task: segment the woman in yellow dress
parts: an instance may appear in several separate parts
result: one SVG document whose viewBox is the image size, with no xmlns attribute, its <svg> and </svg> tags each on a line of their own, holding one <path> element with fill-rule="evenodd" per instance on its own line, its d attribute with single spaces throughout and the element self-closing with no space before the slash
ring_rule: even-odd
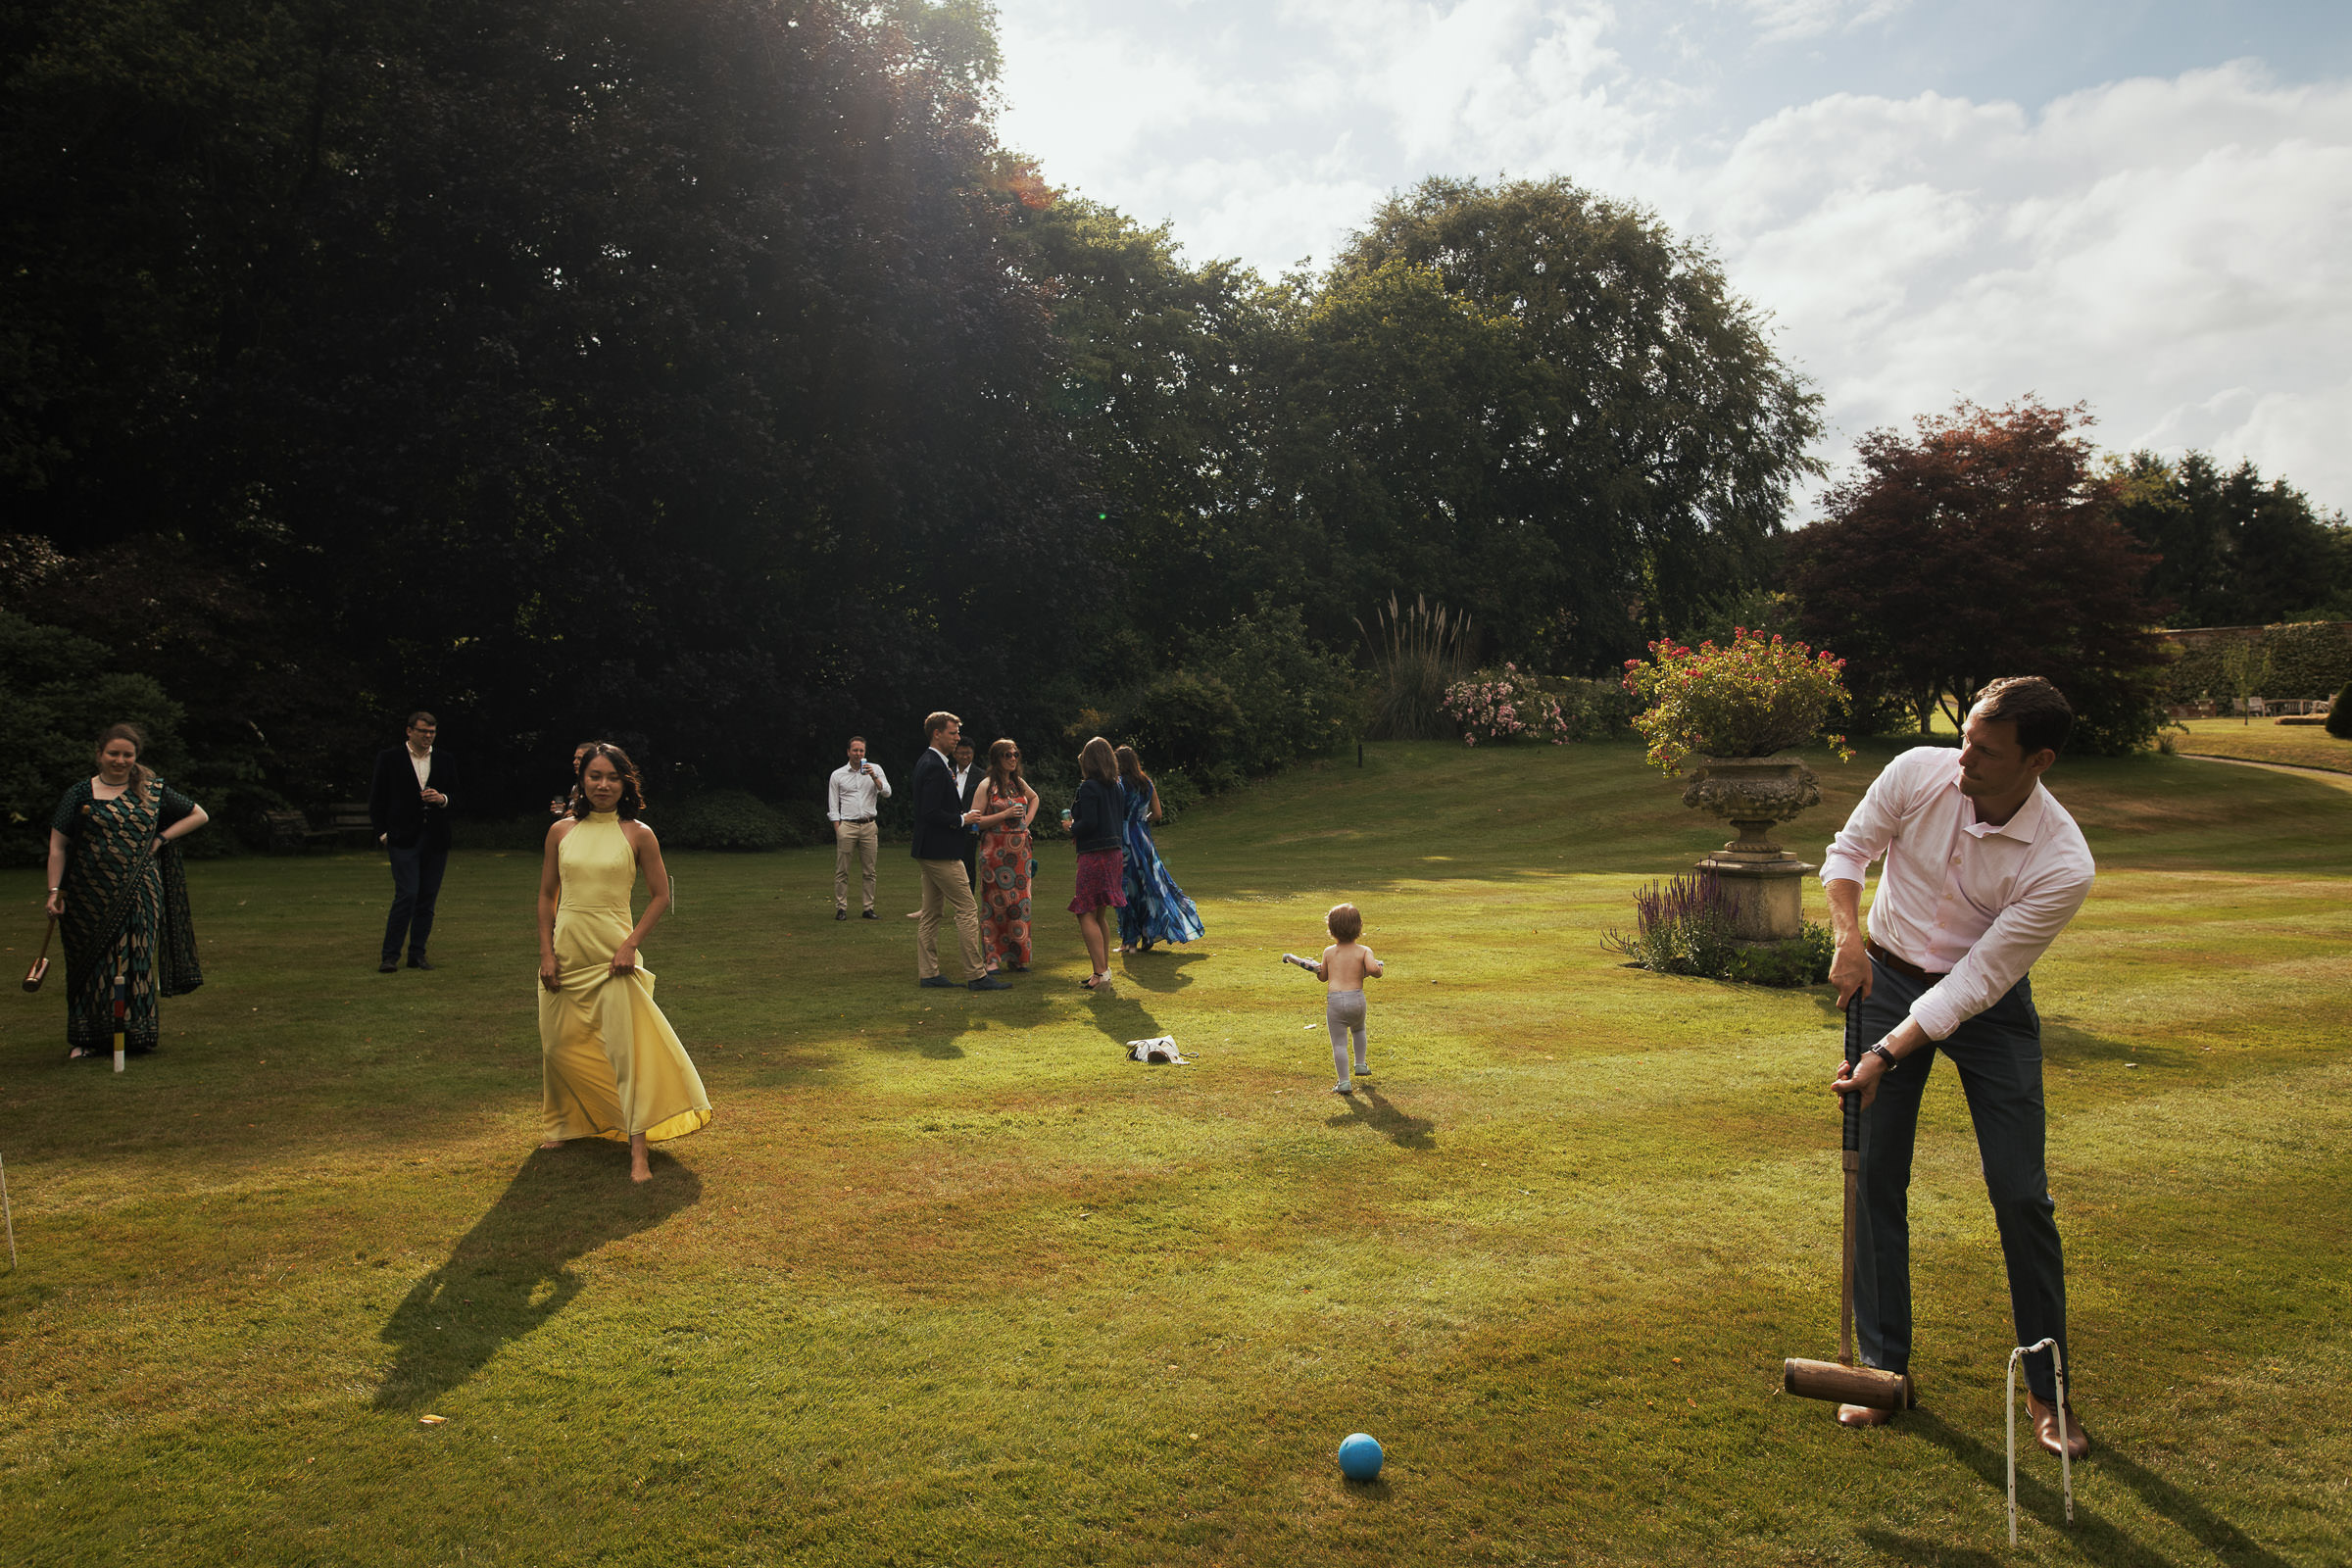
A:
<svg viewBox="0 0 2352 1568">
<path fill-rule="evenodd" d="M 643 805 L 642 781 L 624 752 L 600 742 L 579 757 L 579 802 L 548 833 L 538 906 L 546 1149 L 582 1136 L 629 1141 L 633 1181 L 651 1180 L 647 1146 L 701 1131 L 712 1115 L 703 1083 L 654 999 L 654 974 L 638 962 L 639 947 L 669 906 L 669 885 L 656 834 L 636 817 Z M 631 925 L 631 894 L 641 871 L 652 895 L 642 916 Z"/>
</svg>

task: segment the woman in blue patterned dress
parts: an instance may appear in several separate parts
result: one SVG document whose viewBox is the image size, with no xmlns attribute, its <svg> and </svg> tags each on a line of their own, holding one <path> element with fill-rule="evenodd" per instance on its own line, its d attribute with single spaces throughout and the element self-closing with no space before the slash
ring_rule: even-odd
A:
<svg viewBox="0 0 2352 1568">
<path fill-rule="evenodd" d="M 1202 936 L 1205 931 L 1195 906 L 1170 875 L 1157 854 L 1149 826 L 1163 817 L 1156 789 L 1132 747 L 1118 747 L 1116 758 L 1125 808 L 1123 889 L 1128 904 L 1118 912 L 1123 953 L 1148 952 L 1155 942 L 1186 943 Z"/>
</svg>

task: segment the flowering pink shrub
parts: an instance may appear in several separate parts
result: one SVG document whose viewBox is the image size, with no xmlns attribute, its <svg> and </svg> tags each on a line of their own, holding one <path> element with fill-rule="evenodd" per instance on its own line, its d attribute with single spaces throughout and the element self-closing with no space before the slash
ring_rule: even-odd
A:
<svg viewBox="0 0 2352 1568">
<path fill-rule="evenodd" d="M 1442 701 L 1443 711 L 1461 728 L 1465 744 L 1474 746 L 1481 741 L 1499 742 L 1522 738 L 1565 745 L 1570 726 L 1558 701 L 1541 690 L 1534 678 L 1507 662 L 1499 672 L 1485 672 L 1448 686 Z"/>
<path fill-rule="evenodd" d="M 1651 661 L 1627 660 L 1624 687 L 1649 704 L 1632 722 L 1649 742 L 1647 760 L 1673 776 L 1690 757 L 1764 758 L 1819 738 L 1843 761 L 1852 759 L 1843 735 L 1824 733 L 1832 715 L 1849 710 L 1850 699 L 1842 680 L 1843 661 L 1776 635 L 1767 641 L 1741 627 L 1728 649 L 1704 641 L 1696 651 L 1662 640 L 1650 644 Z"/>
</svg>

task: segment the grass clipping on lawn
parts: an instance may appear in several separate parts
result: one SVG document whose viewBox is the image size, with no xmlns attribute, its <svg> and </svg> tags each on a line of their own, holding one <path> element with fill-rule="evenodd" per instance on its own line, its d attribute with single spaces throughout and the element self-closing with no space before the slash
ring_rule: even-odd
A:
<svg viewBox="0 0 2352 1568">
<path fill-rule="evenodd" d="M 0 1534 L 13 1563 L 1278 1563 L 2005 1561 L 1999 1458 L 2007 1293 L 1956 1078 L 1936 1068 L 1912 1191 L 1918 1373 L 1928 1407 L 1867 1436 L 1776 1392 L 1782 1356 L 1835 1353 L 1838 1197 L 1832 999 L 1633 971 L 1599 947 L 1643 881 L 1686 868 L 1721 838 L 1622 746 L 1482 748 L 1387 745 L 1205 806 L 1161 840 L 1209 927 L 1202 944 L 1124 961 L 1108 999 L 1082 993 L 1066 844 L 1041 848 L 1037 970 L 993 997 L 914 986 L 908 862 L 884 858 L 882 922 L 832 922 L 830 853 L 673 858 L 684 905 L 644 955 L 719 1112 L 709 1132 L 656 1152 L 656 1182 L 634 1191 L 617 1145 L 539 1152 L 531 855 L 460 854 L 449 868 L 429 972 L 373 973 L 389 880 L 370 855 L 205 861 L 190 872 L 208 985 L 164 1004 L 165 1051 L 122 1075 L 67 1064 L 54 987 L 8 1012 L 4 1148 L 23 1266 L 0 1278 Z M 2052 1180 L 2068 1250 L 2074 1387 L 2098 1449 L 2076 1473 L 2081 1522 L 2063 1526 L 2054 1464 L 2021 1461 L 2027 1552 L 2050 1562 L 2305 1564 L 2341 1559 L 2352 1439 L 2333 1390 L 2346 1386 L 2352 1088 L 2341 1024 L 2352 966 L 2352 800 L 2305 779 L 2150 757 L 2061 762 L 2049 783 L 2086 827 L 2103 871 L 2090 903 L 2034 976 L 2044 1024 Z M 1320 948 L 1322 911 L 1351 900 L 1390 974 L 1370 987 L 1371 1082 L 1350 1102 L 1331 1097 L 1320 989 L 1276 956 Z M 1888 752 L 1820 768 L 1828 800 L 1788 835 L 1811 859 Z M 1345 1484 L 1333 1453 L 1357 1429 L 1388 1449 L 1379 1483 Z M 16 871 L 0 880 L 27 957 L 42 885 Z M 1125 1064 L 1124 1041 L 1171 1033 L 1191 1070 Z"/>
</svg>

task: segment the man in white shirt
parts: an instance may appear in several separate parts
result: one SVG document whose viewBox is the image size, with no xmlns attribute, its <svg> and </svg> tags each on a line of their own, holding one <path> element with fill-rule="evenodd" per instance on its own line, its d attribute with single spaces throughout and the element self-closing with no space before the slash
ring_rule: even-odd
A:
<svg viewBox="0 0 2352 1568">
<path fill-rule="evenodd" d="M 1912 1349 L 1907 1192 L 1921 1097 L 1938 1052 L 1952 1058 L 1970 1108 L 2007 1268 L 2017 1345 L 2066 1341 L 2063 1254 L 2046 1178 L 2040 1035 L 2028 971 L 2084 902 L 2095 868 L 2081 830 L 2040 782 L 2070 733 L 2074 714 L 2055 686 L 2035 676 L 1995 681 L 1977 696 L 1958 750 L 1927 746 L 1906 751 L 1882 772 L 1830 847 L 1821 871 L 1837 947 L 1831 974 L 1841 1007 L 1860 1007 L 1862 1055 L 1840 1066 L 1835 1089 L 1861 1095 L 1860 1200 L 1855 1233 L 1854 1307 L 1861 1357 L 1867 1365 L 1907 1374 Z M 2052 1359 L 2046 1350 L 2025 1357 L 2035 1435 L 2054 1453 L 2059 1446 Z M 1870 862 L 1886 860 L 1864 934 L 1858 905 Z M 1838 1419 L 1852 1427 L 1882 1425 L 1893 1412 L 1841 1404 Z M 2089 1446 L 2068 1401 L 2065 1444 L 2079 1458 Z"/>
<path fill-rule="evenodd" d="M 862 863 L 863 918 L 874 919 L 878 858 L 878 809 L 880 801 L 890 797 L 892 788 L 879 765 L 868 761 L 863 737 L 853 737 L 848 745 L 848 762 L 830 775 L 828 790 L 828 817 L 835 825 L 837 840 L 836 892 L 836 921 L 847 920 L 850 868 L 854 858 Z"/>
</svg>

